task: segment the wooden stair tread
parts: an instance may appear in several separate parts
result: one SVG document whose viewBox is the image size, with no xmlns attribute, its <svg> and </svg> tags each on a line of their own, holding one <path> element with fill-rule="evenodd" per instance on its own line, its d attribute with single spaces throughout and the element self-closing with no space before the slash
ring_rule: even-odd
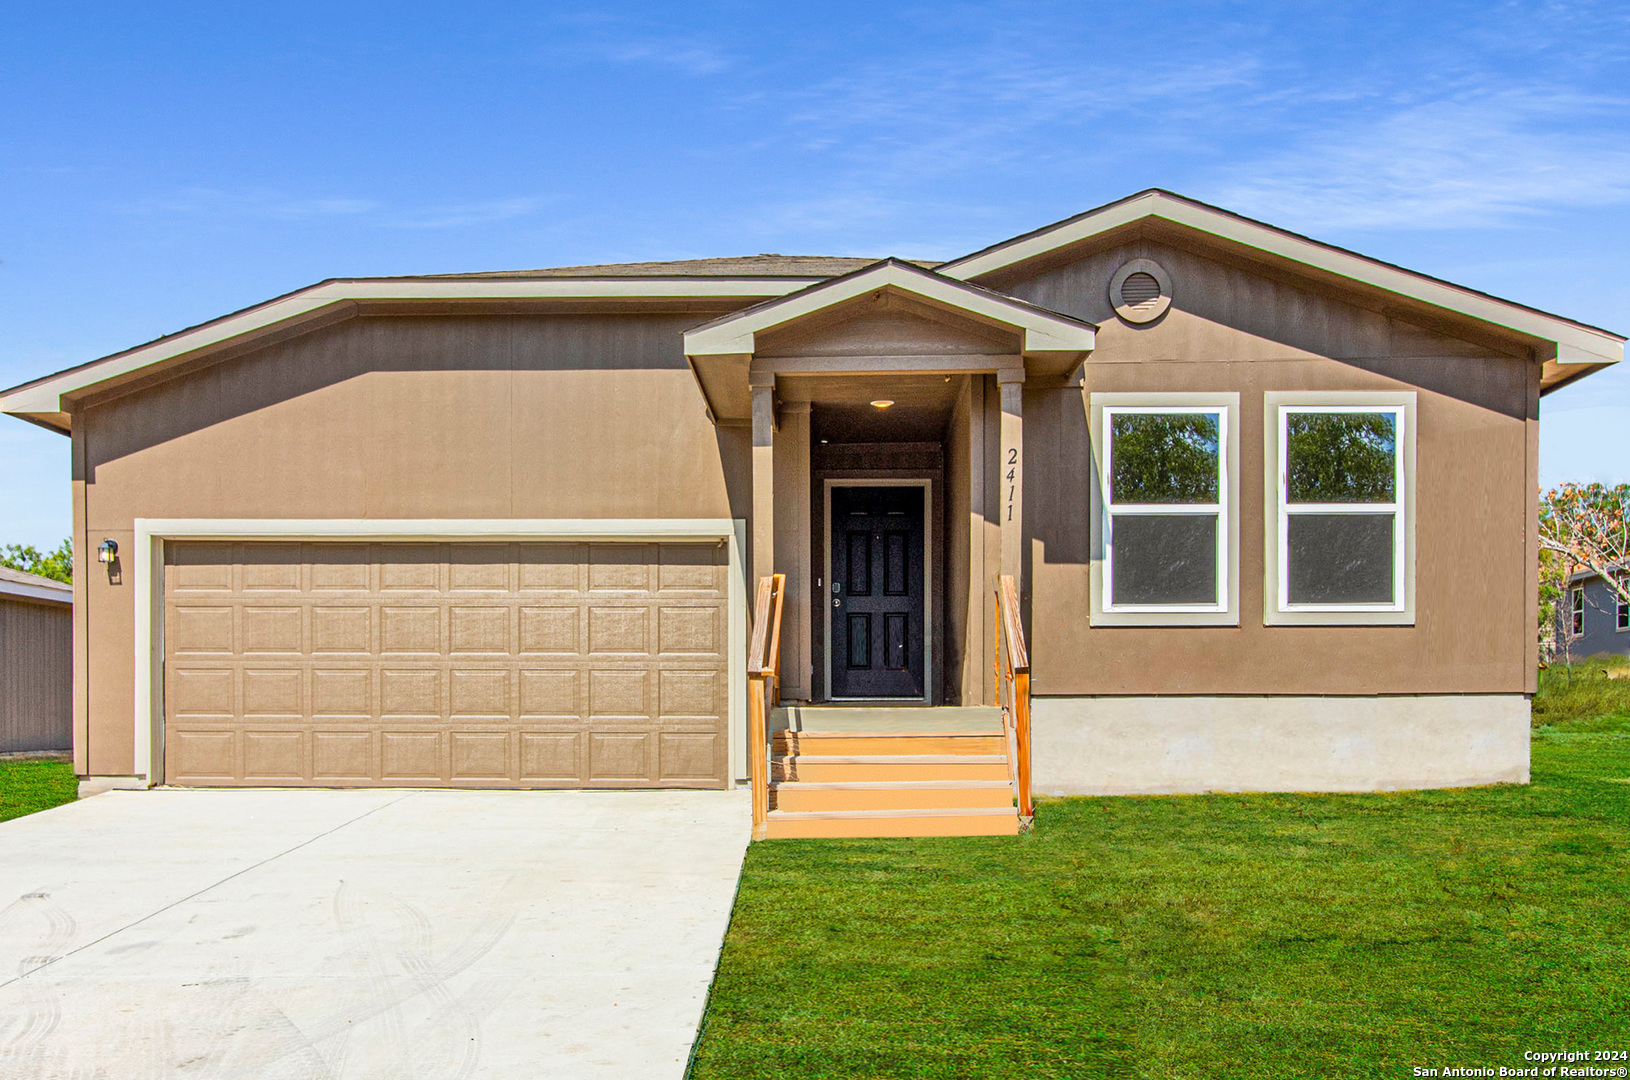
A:
<svg viewBox="0 0 1630 1080">
<path fill-rule="evenodd" d="M 919 790 L 943 788 L 948 789 L 979 789 L 1012 788 L 1009 780 L 981 780 L 931 779 L 929 780 L 824 781 L 788 780 L 771 782 L 771 787 L 796 787 L 812 790 Z"/>
<path fill-rule="evenodd" d="M 909 817 L 947 817 L 1017 815 L 1017 809 L 1013 807 L 954 807 L 941 808 L 793 811 L 771 810 L 768 815 L 771 820 L 824 820 L 881 819 Z"/>
<path fill-rule="evenodd" d="M 802 762 L 842 764 L 980 764 L 1007 763 L 1007 756 L 998 754 L 939 755 L 931 754 L 918 755 L 898 754 L 852 755 L 810 755 L 789 754 L 772 756 L 772 763 Z"/>
</svg>

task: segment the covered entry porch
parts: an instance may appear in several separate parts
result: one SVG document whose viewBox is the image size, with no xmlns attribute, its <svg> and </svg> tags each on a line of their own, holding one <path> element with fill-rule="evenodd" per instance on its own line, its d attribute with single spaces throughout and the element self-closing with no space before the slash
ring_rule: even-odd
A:
<svg viewBox="0 0 1630 1080">
<path fill-rule="evenodd" d="M 711 323 L 686 334 L 686 352 L 715 424 L 751 428 L 751 580 L 758 590 L 747 666 L 754 690 L 748 723 L 761 835 L 902 835 L 1016 832 L 1029 803 L 1020 774 L 1028 772 L 1017 686 L 1029 678 L 1023 626 L 1025 574 L 1024 389 L 1072 382 L 1093 343 L 1095 328 L 892 260 Z"/>
</svg>

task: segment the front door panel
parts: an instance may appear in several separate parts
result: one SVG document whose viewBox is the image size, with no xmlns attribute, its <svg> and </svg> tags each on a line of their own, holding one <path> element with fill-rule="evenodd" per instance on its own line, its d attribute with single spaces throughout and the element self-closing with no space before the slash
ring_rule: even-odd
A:
<svg viewBox="0 0 1630 1080">
<path fill-rule="evenodd" d="M 831 525 L 832 579 L 828 599 L 831 616 L 831 697 L 861 699 L 923 699 L 925 695 L 924 487 L 854 487 L 842 486 L 831 488 Z"/>
</svg>

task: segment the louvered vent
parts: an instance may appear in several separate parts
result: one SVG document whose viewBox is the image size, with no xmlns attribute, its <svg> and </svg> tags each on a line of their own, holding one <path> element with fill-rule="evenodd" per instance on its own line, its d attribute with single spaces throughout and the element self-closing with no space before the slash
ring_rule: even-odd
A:
<svg viewBox="0 0 1630 1080">
<path fill-rule="evenodd" d="M 1160 300 L 1161 288 L 1155 277 L 1148 273 L 1140 271 L 1132 274 L 1126 278 L 1121 287 L 1121 297 L 1124 305 L 1136 311 L 1146 311 L 1156 306 Z"/>
</svg>

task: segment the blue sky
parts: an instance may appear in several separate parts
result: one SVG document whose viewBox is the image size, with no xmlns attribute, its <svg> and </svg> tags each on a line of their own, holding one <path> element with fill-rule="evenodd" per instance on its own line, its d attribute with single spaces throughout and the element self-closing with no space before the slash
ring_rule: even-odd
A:
<svg viewBox="0 0 1630 1080">
<path fill-rule="evenodd" d="M 247 16 L 234 5 L 10 5 L 0 25 L 0 387 L 95 358 L 330 276 L 445 272 L 768 252 L 947 258 L 1147 187 L 1163 186 L 1390 261 L 1625 333 L 1630 325 L 1630 7 L 1621 3 L 1201 3 L 745 4 L 267 5 Z M 1630 364 L 1545 399 L 1541 479 L 1630 480 Z M 54 543 L 69 532 L 67 440 L 0 417 L 0 542 Z"/>
</svg>

